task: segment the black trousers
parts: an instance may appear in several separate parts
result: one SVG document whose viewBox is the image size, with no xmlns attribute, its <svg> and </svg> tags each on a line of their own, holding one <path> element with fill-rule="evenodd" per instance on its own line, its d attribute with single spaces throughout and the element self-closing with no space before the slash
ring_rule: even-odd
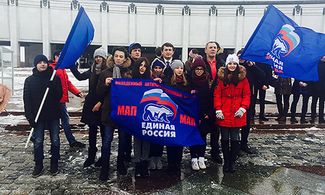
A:
<svg viewBox="0 0 325 195">
<path fill-rule="evenodd" d="M 316 116 L 316 112 L 317 102 L 319 98 L 319 120 L 323 120 L 324 118 L 324 106 L 325 96 L 312 96 L 311 113 L 312 118 L 315 118 Z"/>
<path fill-rule="evenodd" d="M 289 108 L 289 101 L 290 95 L 288 95 L 276 94 L 276 99 L 277 107 L 279 115 L 280 116 L 286 116 L 288 112 Z M 282 101 L 283 98 L 283 103 Z"/>
<path fill-rule="evenodd" d="M 265 103 L 266 91 L 261 89 L 254 88 L 254 93 L 252 97 L 251 96 L 252 102 L 251 100 L 252 110 L 252 117 L 254 117 L 256 113 L 256 109 L 255 109 L 257 98 L 257 94 L 259 94 L 259 101 L 260 109 L 259 116 L 261 117 L 265 115 Z"/>
</svg>

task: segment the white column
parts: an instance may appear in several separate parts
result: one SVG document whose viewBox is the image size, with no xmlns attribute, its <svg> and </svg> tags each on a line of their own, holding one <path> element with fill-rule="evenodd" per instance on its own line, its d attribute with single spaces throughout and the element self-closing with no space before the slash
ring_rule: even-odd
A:
<svg viewBox="0 0 325 195">
<path fill-rule="evenodd" d="M 184 63 L 187 59 L 188 57 L 188 53 L 189 37 L 190 30 L 189 27 L 189 22 L 190 18 L 189 15 L 184 15 L 183 18 L 183 29 L 182 36 L 183 34 L 182 39 L 183 37 L 182 44 L 182 60 Z"/>
<path fill-rule="evenodd" d="M 163 43 L 163 19 L 164 15 L 163 17 L 164 8 L 160 5 L 159 4 L 156 8 L 156 23 L 155 27 L 156 33 L 155 39 L 156 41 L 156 45 L 157 47 L 162 45 Z"/>
<path fill-rule="evenodd" d="M 188 58 L 188 47 L 189 43 L 190 23 L 190 15 L 191 11 L 189 7 L 188 6 L 184 6 L 183 11 L 183 20 L 182 37 L 182 61 L 185 62 Z"/>
<path fill-rule="evenodd" d="M 50 34 L 49 25 L 49 12 L 48 3 L 44 4 L 42 1 L 43 5 L 41 9 L 41 13 L 42 17 L 41 19 L 42 25 L 42 36 L 43 50 L 43 54 L 49 58 L 51 58 L 50 43 L 49 37 L 50 38 L 49 32 Z"/>
<path fill-rule="evenodd" d="M 325 8 L 323 8 L 323 17 L 322 22 L 323 20 L 323 24 L 322 27 L 323 25 L 322 31 L 323 29 L 322 33 L 325 33 Z"/>
<path fill-rule="evenodd" d="M 129 28 L 129 43 L 132 43 L 136 41 L 136 7 L 132 2 L 129 6 L 129 26 L 128 24 Z"/>
<path fill-rule="evenodd" d="M 17 17 L 17 11 L 18 7 L 16 5 L 16 1 L 9 1 L 10 3 L 8 7 L 9 7 L 9 14 L 8 21 L 9 19 L 10 37 L 10 44 L 11 48 L 13 51 L 13 59 L 12 64 L 13 62 L 13 67 L 19 67 L 20 65 L 20 57 L 19 52 L 20 52 L 19 48 L 19 44 L 18 40 L 19 40 L 18 36 L 19 28 L 18 30 Z"/>
<path fill-rule="evenodd" d="M 302 18 L 302 7 L 299 5 L 298 5 L 294 7 L 293 10 L 293 20 L 300 26 L 301 26 Z"/>
<path fill-rule="evenodd" d="M 243 41 L 244 23 L 244 17 L 245 13 L 244 8 L 240 6 L 237 10 L 236 13 L 237 13 L 236 22 L 235 45 L 235 53 L 243 47 Z"/>
<path fill-rule="evenodd" d="M 209 16 L 210 14 L 209 21 L 210 19 L 209 30 L 209 41 L 211 41 L 216 40 L 217 42 L 216 38 L 217 32 L 216 34 L 217 24 L 217 10 L 215 6 L 212 6 L 209 11 Z"/>
<path fill-rule="evenodd" d="M 108 15 L 107 11 L 102 11 L 101 16 L 101 39 L 102 45 L 105 51 L 108 52 L 108 25 L 107 21 L 108 23 Z"/>
</svg>

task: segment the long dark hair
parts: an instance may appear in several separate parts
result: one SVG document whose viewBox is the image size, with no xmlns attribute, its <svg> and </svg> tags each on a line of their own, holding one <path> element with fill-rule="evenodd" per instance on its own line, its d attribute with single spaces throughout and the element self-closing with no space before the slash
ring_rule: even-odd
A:
<svg viewBox="0 0 325 195">
<path fill-rule="evenodd" d="M 239 64 L 237 64 L 237 66 L 235 70 L 233 71 L 229 71 L 228 67 L 226 66 L 228 65 L 226 65 L 224 73 L 224 78 L 223 82 L 225 86 L 232 83 L 232 85 L 233 83 L 236 87 L 239 82 L 239 75 L 240 71 Z"/>
<path fill-rule="evenodd" d="M 133 69 L 132 72 L 132 78 L 151 79 L 150 78 L 150 67 L 148 59 L 144 57 L 141 57 L 137 59 L 134 63 Z M 139 69 L 143 61 L 144 63 L 145 61 L 145 65 L 146 69 L 143 75 L 141 75 Z"/>
</svg>

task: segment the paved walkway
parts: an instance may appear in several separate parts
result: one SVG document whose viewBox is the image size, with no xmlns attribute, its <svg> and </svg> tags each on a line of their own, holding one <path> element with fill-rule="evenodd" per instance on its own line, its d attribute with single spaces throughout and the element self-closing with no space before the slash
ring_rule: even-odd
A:
<svg viewBox="0 0 325 195">
<path fill-rule="evenodd" d="M 12 131 L 0 130 L 0 194 L 88 194 L 96 194 L 100 193 L 111 194 L 138 194 L 142 193 L 171 194 L 209 194 L 213 193 L 228 194 L 301 194 L 310 193 L 325 194 L 325 152 L 324 148 L 325 138 L 325 132 L 318 129 L 307 129 L 288 134 L 278 133 L 252 133 L 250 139 L 251 145 L 258 150 L 257 154 L 249 155 L 245 154 L 239 158 L 240 169 L 234 174 L 223 174 L 221 166 L 211 162 L 207 153 L 207 160 L 208 169 L 203 172 L 195 172 L 190 169 L 190 158 L 188 149 L 184 150 L 182 177 L 177 178 L 167 175 L 165 170 L 152 172 L 148 179 L 134 179 L 133 174 L 133 165 L 131 164 L 128 170 L 128 175 L 124 177 L 116 176 L 117 140 L 115 136 L 112 146 L 112 152 L 110 180 L 106 182 L 100 182 L 98 178 L 99 170 L 93 167 L 87 169 L 81 168 L 87 154 L 87 149 L 77 150 L 70 149 L 62 131 L 61 135 L 61 159 L 59 163 L 60 173 L 54 177 L 49 175 L 49 154 L 46 152 L 45 161 L 45 171 L 43 175 L 37 178 L 32 178 L 31 173 L 33 169 L 32 146 L 25 150 L 24 146 L 27 136 L 27 131 Z M 79 141 L 87 143 L 88 135 L 82 127 L 73 132 Z M 47 134 L 45 150 L 49 152 L 49 138 Z M 163 163 L 166 165 L 166 158 Z"/>
</svg>

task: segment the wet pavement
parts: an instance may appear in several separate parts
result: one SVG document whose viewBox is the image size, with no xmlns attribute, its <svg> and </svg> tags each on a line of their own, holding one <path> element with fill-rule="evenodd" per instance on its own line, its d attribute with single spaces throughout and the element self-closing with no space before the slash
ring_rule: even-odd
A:
<svg viewBox="0 0 325 195">
<path fill-rule="evenodd" d="M 257 154 L 242 154 L 238 160 L 238 171 L 233 174 L 222 174 L 222 166 L 210 161 L 208 151 L 206 156 L 208 168 L 204 171 L 192 171 L 190 167 L 190 159 L 189 150 L 185 147 L 184 152 L 181 177 L 170 176 L 165 169 L 158 171 L 151 171 L 150 177 L 143 179 L 134 179 L 133 163 L 130 163 L 127 176 L 118 176 L 116 172 L 117 138 L 116 133 L 112 146 L 112 156 L 110 170 L 110 181 L 102 182 L 98 181 L 99 169 L 94 167 L 84 169 L 82 166 L 87 154 L 87 149 L 70 149 L 62 131 L 61 135 L 61 158 L 59 162 L 60 173 L 54 177 L 49 174 L 49 137 L 46 133 L 45 149 L 46 153 L 44 164 L 46 169 L 42 176 L 36 178 L 30 177 L 34 166 L 31 143 L 29 148 L 25 150 L 24 145 L 27 138 L 27 131 L 14 131 L 0 130 L 0 194 L 118 194 L 325 194 L 325 154 L 324 145 L 325 132 L 318 129 L 304 129 L 299 133 L 282 134 L 274 133 L 270 130 L 266 133 L 255 132 L 251 134 L 250 139 L 251 146 L 257 150 Z M 74 130 L 74 136 L 86 144 L 88 136 L 84 126 Z M 166 154 L 164 154 L 164 166 L 166 166 Z"/>
</svg>

